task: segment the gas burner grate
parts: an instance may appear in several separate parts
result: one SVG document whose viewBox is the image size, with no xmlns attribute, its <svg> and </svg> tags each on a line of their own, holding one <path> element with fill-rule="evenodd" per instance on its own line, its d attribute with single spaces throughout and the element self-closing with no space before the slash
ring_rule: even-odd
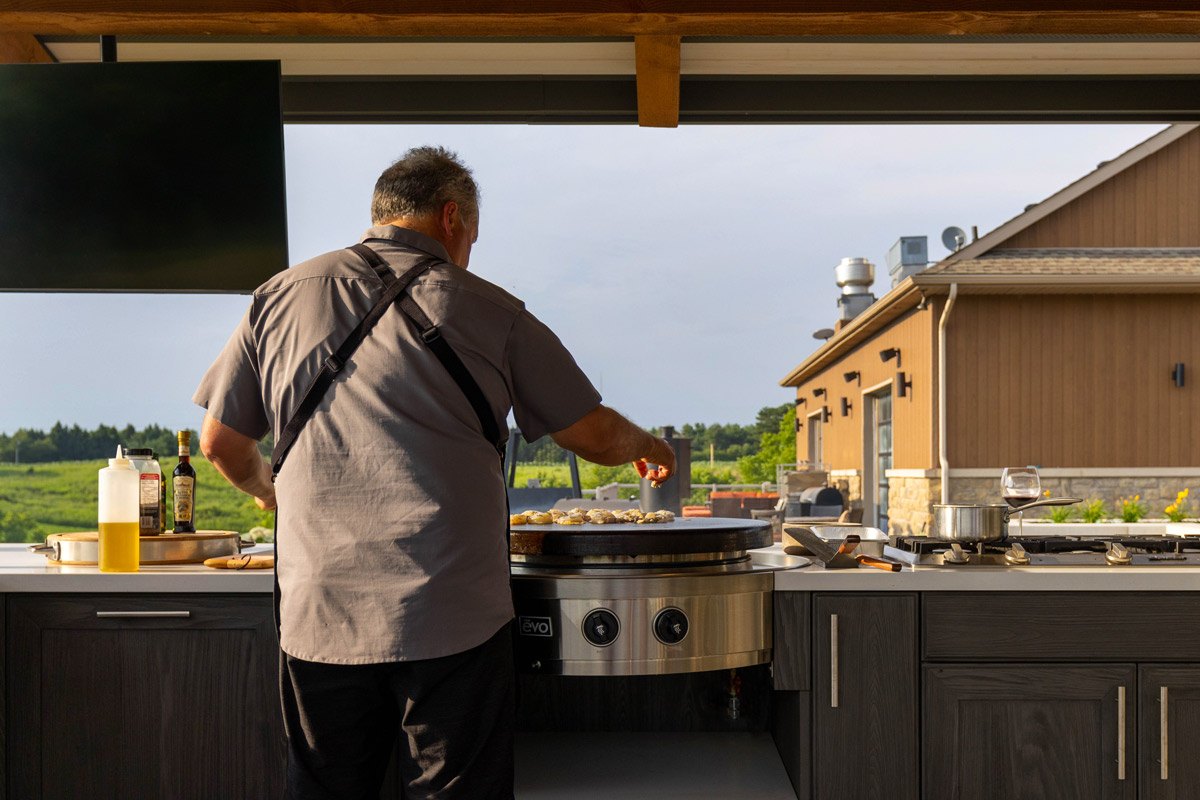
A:
<svg viewBox="0 0 1200 800">
<path fill-rule="evenodd" d="M 1029 554 L 1100 553 L 1105 553 L 1113 542 L 1121 544 L 1131 553 L 1149 555 L 1176 555 L 1191 552 L 1200 552 L 1200 538 L 1165 537 L 1155 536 L 1126 536 L 1104 537 L 1048 536 L 1011 537 L 1001 542 L 975 543 L 960 543 L 964 551 L 980 555 L 1002 554 L 1014 543 L 1019 543 Z M 950 543 L 924 536 L 893 536 L 890 542 L 893 547 L 924 556 L 950 550 Z"/>
</svg>

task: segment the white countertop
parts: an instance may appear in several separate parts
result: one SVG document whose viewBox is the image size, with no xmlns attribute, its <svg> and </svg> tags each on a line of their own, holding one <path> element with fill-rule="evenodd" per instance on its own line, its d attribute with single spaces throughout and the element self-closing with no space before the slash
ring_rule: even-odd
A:
<svg viewBox="0 0 1200 800">
<path fill-rule="evenodd" d="M 142 566 L 138 573 L 101 573 L 97 567 L 71 566 L 51 566 L 44 555 L 31 553 L 24 544 L 0 543 L 0 593 L 17 592 L 79 592 L 218 593 L 257 592 L 270 593 L 273 588 L 273 570 L 229 570 L 208 568 L 201 564 L 187 564 L 164 566 Z M 270 553 L 274 549 L 269 544 L 242 551 L 246 553 Z"/>
<path fill-rule="evenodd" d="M 1200 567 L 1157 566 L 987 567 L 906 567 L 898 574 L 866 567 L 826 571 L 818 562 L 806 568 L 776 572 L 775 589 L 781 591 L 1200 591 Z M 273 570 L 216 570 L 197 564 L 169 566 L 145 566 L 137 573 L 102 573 L 95 567 L 49 567 L 46 556 L 30 553 L 23 544 L 0 543 L 0 592 L 110 592 L 195 593 L 272 592 Z M 244 552 L 269 553 L 273 548 L 268 544 Z M 782 555 L 781 545 L 776 545 L 763 551 Z"/>
<path fill-rule="evenodd" d="M 935 567 L 905 566 L 901 572 L 891 572 L 869 567 L 827 570 L 815 561 L 811 567 L 777 572 L 775 576 L 775 591 L 858 591 L 865 592 L 888 591 L 1200 591 L 1200 566 L 1037 566 L 1027 567 L 1005 566 Z M 782 545 L 775 545 L 762 551 L 782 554 Z"/>
</svg>

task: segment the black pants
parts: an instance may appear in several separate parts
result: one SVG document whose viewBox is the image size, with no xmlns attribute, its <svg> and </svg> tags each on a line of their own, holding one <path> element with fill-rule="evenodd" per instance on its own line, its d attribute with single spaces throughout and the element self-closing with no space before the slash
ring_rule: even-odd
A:
<svg viewBox="0 0 1200 800">
<path fill-rule="evenodd" d="M 332 665 L 305 661 L 281 654 L 280 682 L 288 749 L 287 800 L 377 799 L 398 733 L 403 732 L 399 769 L 406 798 L 505 800 L 513 797 L 513 742 L 515 722 L 515 687 L 510 628 L 507 624 L 486 643 L 463 653 L 429 660 L 369 665 Z"/>
</svg>

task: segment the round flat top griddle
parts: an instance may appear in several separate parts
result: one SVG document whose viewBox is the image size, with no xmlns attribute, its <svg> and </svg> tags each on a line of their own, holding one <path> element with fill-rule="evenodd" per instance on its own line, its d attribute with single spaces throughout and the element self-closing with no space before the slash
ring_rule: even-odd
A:
<svg viewBox="0 0 1200 800">
<path fill-rule="evenodd" d="M 562 525 L 556 524 L 511 526 L 510 553 L 518 555 L 595 556 L 621 556 L 666 555 L 697 553 L 722 553 L 768 547 L 773 541 L 769 521 L 728 518 L 676 518 L 673 522 L 648 524 L 600 524 Z"/>
</svg>

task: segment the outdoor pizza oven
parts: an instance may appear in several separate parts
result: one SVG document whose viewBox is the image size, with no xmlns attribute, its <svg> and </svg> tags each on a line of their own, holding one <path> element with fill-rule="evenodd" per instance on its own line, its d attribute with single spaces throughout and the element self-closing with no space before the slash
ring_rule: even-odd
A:
<svg viewBox="0 0 1200 800">
<path fill-rule="evenodd" d="M 772 600 L 774 571 L 804 565 L 804 559 L 748 552 L 772 544 L 769 524 L 758 520 L 696 518 L 655 525 L 526 525 L 512 528 L 511 559 L 517 626 L 515 633 L 518 668 L 526 672 L 565 675 L 651 675 L 744 667 L 770 662 L 772 644 Z"/>
</svg>

